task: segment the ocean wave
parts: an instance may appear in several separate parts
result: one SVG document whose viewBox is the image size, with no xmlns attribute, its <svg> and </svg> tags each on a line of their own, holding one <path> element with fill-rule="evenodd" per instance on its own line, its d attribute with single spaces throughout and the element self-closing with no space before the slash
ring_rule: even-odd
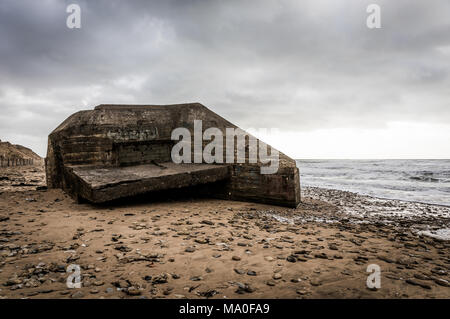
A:
<svg viewBox="0 0 450 319">
<path fill-rule="evenodd" d="M 450 205 L 450 160 L 332 160 L 308 161 L 298 160 L 297 164 L 300 170 L 300 181 L 302 186 L 311 186 L 331 188 L 356 192 L 362 194 L 373 196 L 435 204 Z"/>
<path fill-rule="evenodd" d="M 410 176 L 409 179 L 424 182 L 428 182 L 439 183 L 440 181 L 440 179 L 438 178 L 434 178 L 430 176 Z"/>
</svg>

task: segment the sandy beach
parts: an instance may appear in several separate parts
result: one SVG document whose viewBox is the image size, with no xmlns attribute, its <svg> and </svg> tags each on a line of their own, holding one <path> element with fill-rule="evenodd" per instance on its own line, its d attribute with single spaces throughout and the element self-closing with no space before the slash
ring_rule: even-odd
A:
<svg viewBox="0 0 450 319">
<path fill-rule="evenodd" d="M 302 187 L 302 202 L 298 208 L 290 209 L 268 205 L 200 198 L 163 199 L 154 201 L 138 200 L 100 206 L 77 203 L 60 190 L 45 189 L 45 174 L 42 166 L 1 168 L 0 176 L 0 298 L 328 298 L 450 298 L 450 243 L 447 239 L 450 214 L 449 207 L 380 199 L 334 190 Z M 72 264 L 81 266 L 82 288 L 68 289 L 66 283 L 68 275 L 65 269 Z M 379 265 L 381 272 L 381 289 L 368 289 L 366 283 L 369 264 Z"/>
</svg>

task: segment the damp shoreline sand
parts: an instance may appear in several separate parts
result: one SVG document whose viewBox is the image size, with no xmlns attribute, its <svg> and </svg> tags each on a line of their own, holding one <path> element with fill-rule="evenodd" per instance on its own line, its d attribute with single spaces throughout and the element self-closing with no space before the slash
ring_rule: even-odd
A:
<svg viewBox="0 0 450 319">
<path fill-rule="evenodd" d="M 145 202 L 125 202 L 111 206 L 97 206 L 76 203 L 60 190 L 35 189 L 45 184 L 43 166 L 2 169 L 0 185 L 0 298 L 280 298 L 449 298 L 450 245 L 445 230 L 449 228 L 450 208 L 440 206 L 381 199 L 336 190 L 302 187 L 302 204 L 295 209 L 252 203 L 199 198 Z M 81 266 L 82 288 L 69 289 L 66 284 L 67 276 L 66 269 L 71 263 Z M 381 268 L 381 289 L 367 289 L 367 267 L 375 263 Z"/>
</svg>

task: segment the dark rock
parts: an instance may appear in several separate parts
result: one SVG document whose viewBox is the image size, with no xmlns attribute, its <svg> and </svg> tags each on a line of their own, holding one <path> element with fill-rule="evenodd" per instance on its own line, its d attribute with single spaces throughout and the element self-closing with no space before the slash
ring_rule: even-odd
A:
<svg viewBox="0 0 450 319">
<path fill-rule="evenodd" d="M 245 274 L 245 270 L 240 269 L 236 269 L 235 267 L 234 271 L 238 274 L 240 275 Z"/>
<path fill-rule="evenodd" d="M 377 256 L 377 258 L 388 263 L 393 263 L 396 262 L 392 259 L 386 256 Z"/>
<path fill-rule="evenodd" d="M 35 296 L 39 294 L 39 292 L 35 291 L 31 291 L 33 292 L 28 292 L 26 295 L 30 297 L 33 296 Z"/>
<path fill-rule="evenodd" d="M 323 283 L 318 279 L 314 279 L 316 278 L 310 280 L 310 284 L 313 286 L 319 286 Z"/>
<path fill-rule="evenodd" d="M 112 285 L 118 288 L 124 289 L 130 287 L 131 285 L 129 281 L 125 280 L 120 280 L 118 281 L 112 282 Z"/>
<path fill-rule="evenodd" d="M 338 250 L 338 246 L 335 244 L 333 243 L 329 245 L 329 249 L 332 250 Z"/>
<path fill-rule="evenodd" d="M 238 287 L 238 288 L 235 292 L 239 294 L 250 293 L 252 293 L 256 290 L 248 284 L 247 283 L 243 284 L 241 283 L 237 283 Z"/>
<path fill-rule="evenodd" d="M 414 278 L 421 280 L 430 280 L 431 278 L 425 275 L 421 274 L 414 274 Z"/>
<path fill-rule="evenodd" d="M 168 282 L 168 277 L 166 273 L 162 273 L 162 274 L 153 277 L 152 282 L 154 284 L 163 284 Z"/>
<path fill-rule="evenodd" d="M 290 255 L 285 259 L 289 262 L 295 263 L 297 261 L 297 257 L 294 255 Z"/>
<path fill-rule="evenodd" d="M 444 287 L 450 287 L 450 285 L 449 281 L 448 281 L 444 279 L 439 278 L 435 278 L 434 281 L 437 284 Z"/>
<path fill-rule="evenodd" d="M 189 279 L 192 281 L 200 281 L 204 279 L 200 276 L 194 276 Z"/>
<path fill-rule="evenodd" d="M 195 252 L 195 248 L 190 246 L 191 247 L 187 247 L 185 250 L 185 252 L 186 252 L 190 253 Z"/>
<path fill-rule="evenodd" d="M 128 252 L 132 251 L 132 249 L 124 245 L 117 245 L 113 248 L 115 249 L 122 252 Z"/>
<path fill-rule="evenodd" d="M 428 284 L 412 279 L 408 279 L 406 280 L 405 281 L 405 282 L 411 285 L 414 285 L 419 286 L 425 289 L 431 289 L 431 286 Z"/>
<path fill-rule="evenodd" d="M 197 296 L 198 295 L 202 297 L 210 298 L 220 293 L 217 290 L 211 289 L 206 291 L 201 292 L 197 292 Z"/>
<path fill-rule="evenodd" d="M 71 298 L 77 299 L 82 298 L 84 297 L 84 293 L 82 291 L 78 291 L 74 293 L 71 296 Z"/>
</svg>

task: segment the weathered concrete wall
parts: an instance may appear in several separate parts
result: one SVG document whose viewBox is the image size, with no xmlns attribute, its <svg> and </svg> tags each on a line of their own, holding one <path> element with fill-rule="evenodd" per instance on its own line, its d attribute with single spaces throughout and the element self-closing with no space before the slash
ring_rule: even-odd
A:
<svg viewBox="0 0 450 319">
<path fill-rule="evenodd" d="M 136 106 L 100 105 L 93 110 L 77 112 L 71 116 L 49 135 L 46 169 L 48 188 L 66 188 L 69 182 L 70 174 L 64 171 L 67 165 L 97 165 L 105 167 L 112 167 L 171 161 L 170 152 L 174 143 L 171 139 L 172 130 L 178 127 L 187 128 L 191 133 L 193 158 L 194 120 L 202 120 L 202 133 L 209 127 L 219 128 L 225 135 L 226 128 L 238 128 L 199 103 L 158 106 Z M 290 206 L 296 206 L 300 201 L 299 173 L 294 160 L 280 152 L 279 170 L 276 174 L 266 175 L 260 174 L 261 162 L 248 163 L 249 145 L 247 142 L 246 163 L 237 163 L 237 149 L 235 144 L 235 162 L 232 166 L 230 179 L 219 188 L 214 190 L 214 195 L 221 198 L 255 201 Z M 211 141 L 202 141 L 204 146 Z M 226 154 L 224 144 L 224 163 Z"/>
<path fill-rule="evenodd" d="M 119 166 L 123 166 L 143 164 L 148 164 L 154 161 L 159 162 L 165 162 L 170 161 L 171 157 L 171 151 L 173 144 L 172 142 L 156 142 L 149 144 L 144 143 L 140 142 L 118 143 L 113 143 L 113 152 L 114 156 L 113 162 Z"/>
</svg>

